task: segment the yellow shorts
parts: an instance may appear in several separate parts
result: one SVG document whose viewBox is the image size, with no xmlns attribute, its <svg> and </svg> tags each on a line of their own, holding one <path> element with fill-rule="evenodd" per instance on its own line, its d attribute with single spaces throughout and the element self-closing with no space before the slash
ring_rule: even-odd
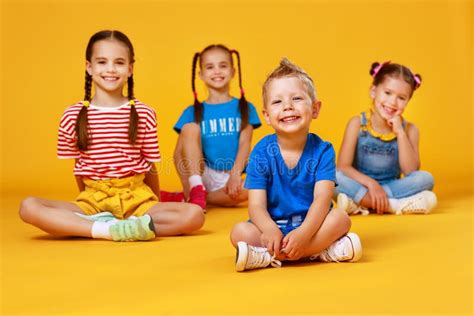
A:
<svg viewBox="0 0 474 316">
<path fill-rule="evenodd" d="M 116 217 L 120 219 L 126 218 L 130 216 L 143 216 L 150 208 L 158 203 L 158 199 L 151 189 L 143 182 L 144 178 L 144 174 L 138 174 L 133 176 L 122 178 L 103 180 L 93 180 L 86 178 L 83 179 L 86 187 L 79 195 L 73 203 L 80 207 L 85 214 L 90 215 L 106 211 L 110 212 Z"/>
</svg>

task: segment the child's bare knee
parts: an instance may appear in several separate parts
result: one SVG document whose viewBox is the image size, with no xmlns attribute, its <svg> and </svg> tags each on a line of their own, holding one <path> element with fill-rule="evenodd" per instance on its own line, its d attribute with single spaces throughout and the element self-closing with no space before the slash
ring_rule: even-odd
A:
<svg viewBox="0 0 474 316">
<path fill-rule="evenodd" d="M 240 241 L 244 239 L 244 236 L 248 235 L 245 233 L 248 231 L 247 222 L 239 222 L 233 226 L 230 237 L 232 244 L 236 245 L 238 241 Z"/>
<path fill-rule="evenodd" d="M 36 206 L 38 202 L 37 198 L 33 197 L 27 197 L 21 202 L 19 212 L 20 217 L 24 222 L 31 223 L 33 222 Z"/>
<path fill-rule="evenodd" d="M 203 226 L 205 219 L 204 213 L 202 209 L 198 206 L 193 204 L 189 204 L 186 217 L 185 222 L 183 226 L 183 233 L 186 234 L 191 233 L 195 231 L 200 229 Z"/>
<path fill-rule="evenodd" d="M 336 224 L 336 227 L 341 230 L 340 231 L 341 235 L 346 233 L 350 230 L 351 226 L 351 220 L 348 214 L 344 211 L 340 209 L 336 208 L 331 211 L 331 215 Z"/>
</svg>

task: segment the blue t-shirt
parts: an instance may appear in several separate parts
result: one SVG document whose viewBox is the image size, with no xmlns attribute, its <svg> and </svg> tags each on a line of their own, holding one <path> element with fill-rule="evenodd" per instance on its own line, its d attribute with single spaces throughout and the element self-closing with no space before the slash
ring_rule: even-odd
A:
<svg viewBox="0 0 474 316">
<path fill-rule="evenodd" d="M 247 175 L 244 188 L 250 189 L 265 189 L 267 194 L 267 209 L 273 220 L 287 219 L 298 214 L 305 217 L 314 199 L 314 186 L 317 181 L 326 180 L 335 181 L 335 152 L 331 143 L 324 141 L 315 134 L 309 133 L 304 149 L 296 166 L 289 170 L 282 157 L 276 134 L 265 136 L 252 150 L 247 167 Z"/>
<path fill-rule="evenodd" d="M 238 151 L 241 125 L 241 115 L 239 109 L 239 100 L 234 97 L 231 101 L 219 104 L 213 104 L 203 103 L 203 118 L 201 124 L 201 141 L 206 165 L 211 169 L 223 171 L 231 170 L 234 164 L 236 156 Z M 185 124 L 195 122 L 194 117 L 194 106 L 188 106 L 184 111 L 173 128 L 179 133 Z M 260 127 L 261 123 L 255 108 L 252 103 L 248 103 L 249 113 L 249 124 L 256 128 Z"/>
</svg>

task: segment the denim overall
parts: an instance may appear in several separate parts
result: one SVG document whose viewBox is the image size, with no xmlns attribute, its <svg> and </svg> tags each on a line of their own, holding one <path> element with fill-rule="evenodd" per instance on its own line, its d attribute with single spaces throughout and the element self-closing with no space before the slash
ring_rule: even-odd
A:
<svg viewBox="0 0 474 316">
<path fill-rule="evenodd" d="M 400 179 L 401 173 L 397 139 L 389 141 L 384 141 L 371 135 L 368 131 L 364 130 L 367 125 L 367 119 L 364 112 L 361 115 L 361 128 L 359 132 L 358 140 L 354 157 L 353 167 L 359 171 L 375 180 L 380 184 L 387 194 L 388 198 L 401 198 L 413 195 L 425 190 L 432 190 L 434 183 L 432 175 L 425 171 L 414 171 Z M 337 184 L 336 193 L 344 193 L 357 203 L 367 194 L 368 189 L 358 182 L 353 179 L 348 177 L 338 170 L 336 173 Z M 405 128 L 407 122 L 403 121 L 403 127 Z"/>
</svg>

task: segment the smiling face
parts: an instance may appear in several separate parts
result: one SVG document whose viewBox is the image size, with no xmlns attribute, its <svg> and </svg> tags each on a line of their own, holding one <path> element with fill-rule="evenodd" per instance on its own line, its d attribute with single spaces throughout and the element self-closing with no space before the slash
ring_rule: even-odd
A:
<svg viewBox="0 0 474 316">
<path fill-rule="evenodd" d="M 223 49 L 219 48 L 214 48 L 207 51 L 201 55 L 201 60 L 200 64 L 201 68 L 199 75 L 200 77 L 209 89 L 221 90 L 225 91 L 229 89 L 230 82 L 235 74 L 235 69 L 233 68 L 231 56 L 229 52 Z"/>
<path fill-rule="evenodd" d="M 306 87 L 300 79 L 293 76 L 272 79 L 268 84 L 265 96 L 263 113 L 266 123 L 272 126 L 275 130 L 277 134 L 285 134 L 308 133 L 312 118 L 316 119 L 319 113 L 321 104 L 318 100 L 312 101 Z"/>
<path fill-rule="evenodd" d="M 370 97 L 372 98 L 374 110 L 378 115 L 385 120 L 388 120 L 396 116 L 400 116 L 404 111 L 412 94 L 412 87 L 406 81 L 399 77 L 386 76 L 382 82 L 376 86 L 372 86 L 370 92 Z"/>
<path fill-rule="evenodd" d="M 127 82 L 128 78 L 133 74 L 133 65 L 130 61 L 130 53 L 126 45 L 114 39 L 104 39 L 94 43 L 90 60 L 86 61 L 86 69 L 96 86 L 96 90 L 112 94 L 117 93 L 121 94 L 124 86 Z"/>
</svg>

